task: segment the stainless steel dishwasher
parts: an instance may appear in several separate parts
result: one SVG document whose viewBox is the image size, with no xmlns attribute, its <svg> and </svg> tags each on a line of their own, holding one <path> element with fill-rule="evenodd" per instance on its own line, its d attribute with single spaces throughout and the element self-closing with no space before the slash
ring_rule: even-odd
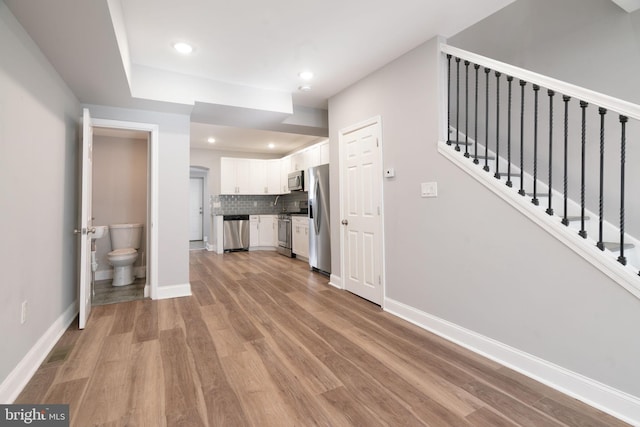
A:
<svg viewBox="0 0 640 427">
<path fill-rule="evenodd" d="M 248 250 L 250 239 L 249 215 L 223 215 L 223 247 L 225 252 L 230 251 Z"/>
</svg>

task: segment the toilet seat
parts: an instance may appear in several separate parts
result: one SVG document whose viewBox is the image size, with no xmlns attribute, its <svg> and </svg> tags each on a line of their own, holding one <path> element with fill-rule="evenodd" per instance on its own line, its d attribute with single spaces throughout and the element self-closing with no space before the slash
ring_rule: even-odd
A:
<svg viewBox="0 0 640 427">
<path fill-rule="evenodd" d="M 123 249 L 117 249 L 112 251 L 108 253 L 108 256 L 122 256 L 131 255 L 138 252 L 137 251 L 137 250 L 133 248 L 125 248 Z"/>
</svg>

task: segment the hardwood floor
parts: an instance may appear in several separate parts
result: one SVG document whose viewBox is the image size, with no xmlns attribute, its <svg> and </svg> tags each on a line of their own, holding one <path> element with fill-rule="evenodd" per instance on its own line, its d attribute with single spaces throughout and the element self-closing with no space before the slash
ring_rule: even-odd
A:
<svg viewBox="0 0 640 427">
<path fill-rule="evenodd" d="M 310 272 L 307 264 L 269 252 L 242 252 L 220 255 L 204 251 L 190 252 L 192 297 L 155 301 L 145 300 L 95 307 L 86 329 L 80 332 L 75 324 L 65 333 L 15 403 L 70 403 L 71 426 L 406 426 L 621 426 L 626 424 L 577 401 L 384 312 L 380 308 L 349 293 L 329 287 L 326 277 Z"/>
</svg>

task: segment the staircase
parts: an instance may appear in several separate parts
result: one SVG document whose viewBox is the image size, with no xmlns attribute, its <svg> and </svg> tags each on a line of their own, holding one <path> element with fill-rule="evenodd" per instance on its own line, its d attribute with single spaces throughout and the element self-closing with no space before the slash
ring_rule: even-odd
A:
<svg viewBox="0 0 640 427">
<path fill-rule="evenodd" d="M 632 217 L 634 230 L 640 231 L 640 199 L 626 195 L 627 188 L 635 191 L 639 183 L 626 170 L 627 156 L 627 146 L 637 141 L 640 106 L 610 97 L 443 44 L 441 45 L 443 94 L 443 110 L 439 152 L 617 282 L 636 297 L 640 298 L 640 242 L 625 229 L 625 220 Z"/>
</svg>

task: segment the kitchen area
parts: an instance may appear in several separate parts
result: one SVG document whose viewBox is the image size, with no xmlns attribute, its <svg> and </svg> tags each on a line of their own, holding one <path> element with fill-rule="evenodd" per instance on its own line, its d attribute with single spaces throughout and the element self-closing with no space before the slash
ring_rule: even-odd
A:
<svg viewBox="0 0 640 427">
<path fill-rule="evenodd" d="M 237 251 L 271 250 L 289 258 L 296 258 L 309 263 L 310 269 L 329 275 L 331 271 L 330 257 L 329 194 L 329 141 L 325 140 L 280 158 L 270 158 L 266 159 L 246 157 L 220 157 L 220 194 L 209 196 L 212 229 L 211 250 L 221 254 Z"/>
</svg>

